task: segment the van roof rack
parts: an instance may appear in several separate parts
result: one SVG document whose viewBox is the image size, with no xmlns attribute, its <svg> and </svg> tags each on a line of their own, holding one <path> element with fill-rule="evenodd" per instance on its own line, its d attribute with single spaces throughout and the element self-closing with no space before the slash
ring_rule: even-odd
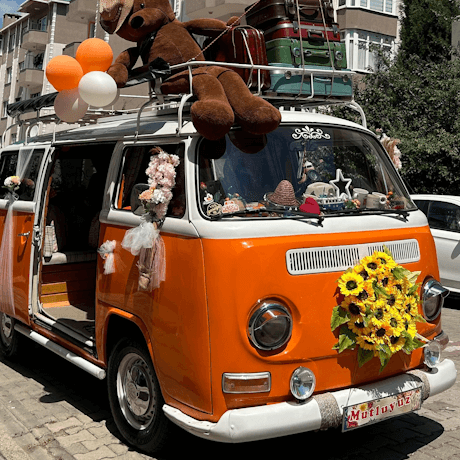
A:
<svg viewBox="0 0 460 460">
<path fill-rule="evenodd" d="M 145 109 L 150 106 L 150 110 L 156 110 L 158 114 L 169 113 L 173 110 L 177 111 L 179 129 L 178 136 L 182 127 L 183 114 L 194 96 L 190 79 L 189 94 L 173 95 L 163 95 L 160 90 L 163 79 L 171 74 L 188 69 L 191 77 L 193 67 L 207 65 L 216 65 L 228 68 L 249 70 L 256 83 L 251 91 L 278 107 L 308 109 L 326 105 L 346 105 L 360 112 L 363 126 L 366 127 L 366 120 L 363 110 L 353 99 L 353 95 L 339 96 L 333 95 L 333 87 L 338 78 L 346 82 L 351 80 L 354 74 L 350 69 L 338 70 L 328 67 L 283 67 L 277 64 L 267 66 L 208 61 L 192 61 L 182 64 L 171 66 L 166 64 L 167 68 L 160 62 L 160 68 L 154 67 L 158 62 L 154 61 L 145 73 L 132 75 L 129 79 L 126 88 L 148 82 L 151 83 L 151 90 L 147 102 L 137 109 L 119 111 L 115 110 L 91 109 L 78 122 L 83 124 L 96 121 L 101 118 L 129 113 L 137 113 L 137 131 L 138 133 L 141 116 Z M 39 122 L 48 123 L 60 123 L 59 118 L 54 114 L 40 115 L 40 109 L 53 107 L 58 92 L 49 94 L 18 102 L 7 105 L 7 115 L 16 118 L 16 122 L 6 129 L 2 136 L 2 146 L 4 146 L 5 135 L 8 129 L 25 123 L 29 125 L 25 138 L 20 140 L 27 142 L 27 136 L 31 126 Z M 262 90 L 261 77 L 261 72 L 266 70 L 283 74 L 286 80 L 296 76 L 300 83 L 299 88 L 308 87 L 313 89 L 310 94 L 298 93 L 281 93 L 271 90 Z M 318 80 L 327 81 L 330 86 L 330 93 L 320 95 L 314 93 L 314 83 Z M 37 118 L 28 120 L 21 120 L 21 115 L 32 112 L 37 112 Z"/>
</svg>

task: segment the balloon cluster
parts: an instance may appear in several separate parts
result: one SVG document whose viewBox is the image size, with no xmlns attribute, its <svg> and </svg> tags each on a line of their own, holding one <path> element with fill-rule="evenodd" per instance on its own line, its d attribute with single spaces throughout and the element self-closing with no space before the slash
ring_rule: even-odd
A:
<svg viewBox="0 0 460 460">
<path fill-rule="evenodd" d="M 75 122 L 84 116 L 89 106 L 104 107 L 114 103 L 119 94 L 116 83 L 112 77 L 106 73 L 113 61 L 113 53 L 109 44 L 99 38 L 91 38 L 82 42 L 77 49 L 75 58 L 65 55 L 56 56 L 50 60 L 46 68 L 46 76 L 48 80 L 59 93 L 55 99 L 54 106 L 56 114 L 63 122 Z"/>
</svg>

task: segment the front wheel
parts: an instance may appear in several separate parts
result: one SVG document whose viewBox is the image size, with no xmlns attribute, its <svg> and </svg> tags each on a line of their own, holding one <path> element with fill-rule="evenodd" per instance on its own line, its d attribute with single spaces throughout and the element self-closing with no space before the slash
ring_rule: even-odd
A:
<svg viewBox="0 0 460 460">
<path fill-rule="evenodd" d="M 149 353 L 146 348 L 135 342 L 126 339 L 119 342 L 114 349 L 109 359 L 107 376 L 108 382 L 108 393 L 111 410 L 118 429 L 127 442 L 140 450 L 151 453 L 158 451 L 165 445 L 169 433 L 170 423 L 162 409 L 164 403 L 160 388 Z"/>
<path fill-rule="evenodd" d="M 13 358 L 17 354 L 19 345 L 19 334 L 14 328 L 15 323 L 15 319 L 9 316 L 2 312 L 0 312 L 0 351 L 3 356 L 7 358 Z"/>
</svg>

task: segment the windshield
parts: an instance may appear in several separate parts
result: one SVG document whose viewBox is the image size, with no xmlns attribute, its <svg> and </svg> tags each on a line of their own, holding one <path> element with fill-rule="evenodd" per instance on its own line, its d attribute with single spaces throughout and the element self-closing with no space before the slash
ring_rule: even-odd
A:
<svg viewBox="0 0 460 460">
<path fill-rule="evenodd" d="M 200 208 L 207 217 L 241 216 L 274 217 L 289 214 L 302 216 L 302 212 L 325 215 L 334 215 L 348 213 L 404 211 L 415 207 L 385 151 L 373 137 L 361 132 L 335 127 L 312 125 L 304 126 L 284 126 L 265 136 L 250 135 L 241 131 L 233 131 L 223 139 L 218 141 L 201 140 L 199 147 L 199 170 Z"/>
</svg>

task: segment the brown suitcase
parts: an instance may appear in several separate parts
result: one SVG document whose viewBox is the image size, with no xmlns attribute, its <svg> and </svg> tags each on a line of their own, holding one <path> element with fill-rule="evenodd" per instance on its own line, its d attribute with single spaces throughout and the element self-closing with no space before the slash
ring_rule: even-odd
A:
<svg viewBox="0 0 460 460">
<path fill-rule="evenodd" d="M 236 63 L 254 65 L 262 65 L 267 66 L 268 62 L 263 31 L 249 27 L 239 26 L 232 29 L 224 35 L 215 43 L 205 51 L 205 59 L 221 62 Z M 258 79 L 258 69 L 245 69 L 228 66 L 240 75 L 251 90 L 257 91 L 259 86 Z M 269 70 L 260 70 L 260 90 L 267 90 L 270 86 L 270 74 Z"/>
<path fill-rule="evenodd" d="M 287 20 L 291 21 L 300 19 L 301 22 L 325 23 L 329 26 L 334 19 L 332 2 L 328 0 L 260 0 L 255 6 L 251 5 L 245 9 L 246 13 L 246 20 L 248 25 L 264 30 L 274 27 L 278 22 Z M 297 13 L 297 4 L 299 8 Z"/>
</svg>

